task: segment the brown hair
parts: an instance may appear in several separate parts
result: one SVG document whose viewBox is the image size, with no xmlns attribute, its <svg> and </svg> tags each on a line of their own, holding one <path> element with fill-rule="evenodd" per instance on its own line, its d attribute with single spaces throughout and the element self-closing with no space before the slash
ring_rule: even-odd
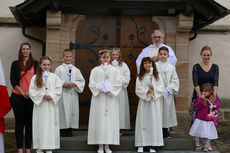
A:
<svg viewBox="0 0 230 153">
<path fill-rule="evenodd" d="M 139 76 L 138 76 L 140 80 L 142 80 L 144 75 L 145 75 L 146 71 L 144 68 L 144 62 L 148 61 L 151 62 L 152 62 L 153 70 L 153 75 L 157 81 L 159 79 L 157 67 L 156 69 L 156 65 L 152 58 L 148 57 L 144 57 L 142 60 L 140 67 L 140 71 Z"/>
<path fill-rule="evenodd" d="M 200 55 L 204 52 L 202 51 L 209 50 L 210 52 L 212 56 L 212 51 L 210 47 L 208 46 L 204 46 L 201 50 Z"/>
<path fill-rule="evenodd" d="M 69 53 L 73 54 L 73 50 L 67 49 L 66 48 L 63 52 L 63 56 L 66 54 L 64 53 Z"/>
<path fill-rule="evenodd" d="M 52 61 L 51 58 L 47 56 L 44 56 L 40 58 L 39 62 L 39 66 L 37 68 L 36 76 L 35 80 L 35 84 L 37 87 L 38 88 L 42 88 L 43 86 L 42 71 L 41 67 L 40 67 L 43 61 L 45 60 L 49 60 L 52 65 Z"/>
<path fill-rule="evenodd" d="M 110 50 L 106 49 L 103 49 L 99 51 L 99 58 L 100 58 L 106 53 L 108 53 L 110 57 L 110 64 L 111 62 L 111 54 Z"/>
<path fill-rule="evenodd" d="M 111 54 L 113 54 L 111 53 L 115 51 L 118 52 L 119 56 L 118 62 L 120 63 L 118 64 L 121 68 L 122 64 L 122 59 L 121 55 L 120 48 L 115 47 L 110 49 Z"/>
<path fill-rule="evenodd" d="M 160 47 L 158 51 L 158 55 L 162 49 L 163 50 L 167 52 L 168 54 L 169 52 L 168 48 L 163 46 L 164 47 Z"/>
<path fill-rule="evenodd" d="M 213 88 L 212 84 L 208 83 L 206 83 L 202 85 L 201 88 L 201 93 L 203 91 L 207 91 L 211 93 L 209 94 L 213 94 Z M 205 106 L 206 105 L 206 101 L 205 99 L 203 105 Z"/>
<path fill-rule="evenodd" d="M 34 63 L 34 60 L 31 53 L 30 53 L 28 61 L 27 60 L 26 65 L 24 65 L 23 57 L 24 59 L 22 52 L 22 47 L 25 45 L 29 46 L 30 50 L 31 49 L 31 45 L 29 43 L 25 42 L 21 44 L 19 49 L 18 58 L 20 71 L 24 70 L 25 71 L 30 70 Z"/>
</svg>

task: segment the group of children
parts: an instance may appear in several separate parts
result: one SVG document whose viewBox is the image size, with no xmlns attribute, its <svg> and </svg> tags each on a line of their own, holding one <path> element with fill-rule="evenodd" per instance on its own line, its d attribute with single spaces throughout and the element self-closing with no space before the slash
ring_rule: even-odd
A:
<svg viewBox="0 0 230 153">
<path fill-rule="evenodd" d="M 36 74 L 32 78 L 29 89 L 29 94 L 34 103 L 33 116 L 33 148 L 37 149 L 37 153 L 44 153 L 42 152 L 51 153 L 53 149 L 60 148 L 60 136 L 72 136 L 72 128 L 78 128 L 79 116 L 79 102 L 78 93 L 83 92 L 85 81 L 79 69 L 72 65 L 72 54 L 71 50 L 65 50 L 63 54 L 64 63 L 56 68 L 55 73 L 50 72 L 52 62 L 49 57 L 42 57 L 39 62 L 39 67 Z M 104 49 L 99 52 L 100 65 L 91 70 L 89 81 L 89 87 L 92 93 L 88 130 L 88 145 L 99 145 L 98 153 L 112 153 L 109 145 L 120 145 L 120 129 L 130 129 L 130 124 L 129 107 L 127 89 L 130 79 L 130 72 L 126 63 L 122 62 L 119 48 L 114 48 L 110 50 Z M 159 62 L 155 62 L 149 57 L 143 58 L 140 67 L 140 72 L 136 80 L 136 86 L 135 91 L 139 99 L 136 118 L 135 137 L 135 144 L 138 152 L 143 152 L 144 147 L 148 147 L 150 152 L 157 152 L 155 150 L 164 146 L 163 135 L 169 138 L 168 128 L 172 127 L 177 125 L 177 121 L 174 100 L 174 95 L 179 91 L 179 81 L 175 67 L 167 62 L 170 53 L 166 47 L 161 47 L 158 52 Z M 208 98 L 212 92 L 205 87 L 203 90 L 204 95 L 197 104 L 198 112 L 198 117 L 191 129 L 190 134 L 197 137 L 195 143 L 199 146 L 199 137 L 202 137 L 199 132 L 203 133 L 206 127 L 203 117 L 209 117 L 209 120 L 213 120 L 213 113 L 209 116 L 205 116 L 209 109 L 210 105 L 208 101 L 202 99 Z M 217 137 L 217 132 L 208 137 L 207 142 L 212 139 Z M 208 132 L 215 132 L 215 126 L 212 125 Z M 220 106 L 213 104 L 212 108 L 217 108 Z"/>
</svg>

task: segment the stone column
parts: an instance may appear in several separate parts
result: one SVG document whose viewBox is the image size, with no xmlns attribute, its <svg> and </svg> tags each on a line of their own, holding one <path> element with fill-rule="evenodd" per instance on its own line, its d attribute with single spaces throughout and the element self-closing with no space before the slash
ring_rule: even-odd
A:
<svg viewBox="0 0 230 153">
<path fill-rule="evenodd" d="M 62 24 L 62 18 L 61 11 L 47 11 L 47 15 L 46 22 L 47 22 L 46 29 L 46 56 L 48 56 L 52 57 L 52 71 L 54 71 L 56 67 L 57 66 L 61 64 L 60 59 L 62 58 L 61 45 L 61 32 L 60 32 Z"/>
<path fill-rule="evenodd" d="M 175 50 L 176 56 L 178 60 L 176 67 L 176 68 L 180 82 L 180 87 L 178 95 L 176 97 L 176 108 L 177 112 L 187 112 L 188 109 L 190 105 L 191 99 L 188 99 L 189 92 L 188 87 L 189 89 L 189 33 L 191 30 L 193 26 L 193 15 L 187 16 L 186 16 L 182 14 L 178 14 L 176 18 L 176 29 L 175 46 Z"/>
</svg>

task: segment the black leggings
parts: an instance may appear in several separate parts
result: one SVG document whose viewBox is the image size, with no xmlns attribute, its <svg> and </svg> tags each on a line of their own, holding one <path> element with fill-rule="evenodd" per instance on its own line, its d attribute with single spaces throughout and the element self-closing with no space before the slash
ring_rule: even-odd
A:
<svg viewBox="0 0 230 153">
<path fill-rule="evenodd" d="M 24 126 L 25 128 L 25 149 L 29 149 L 31 148 L 32 138 L 32 117 L 33 107 L 33 103 L 31 99 L 25 99 L 23 96 L 12 93 L 10 100 L 13 110 L 15 118 L 15 134 L 16 138 L 17 148 L 23 148 L 23 138 Z"/>
</svg>

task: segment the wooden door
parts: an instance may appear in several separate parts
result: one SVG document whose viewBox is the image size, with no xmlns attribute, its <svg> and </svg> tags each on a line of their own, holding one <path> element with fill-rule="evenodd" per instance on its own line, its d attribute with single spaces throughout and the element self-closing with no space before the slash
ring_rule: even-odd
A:
<svg viewBox="0 0 230 153">
<path fill-rule="evenodd" d="M 136 111 L 138 102 L 138 98 L 135 94 L 136 66 L 135 62 L 137 57 L 144 47 L 145 47 L 151 43 L 150 35 L 153 30 L 158 28 L 157 24 L 153 23 L 151 16 L 102 16 L 88 15 L 85 20 L 80 23 L 77 28 L 76 33 L 76 42 L 71 44 L 71 48 L 75 48 L 76 65 L 81 71 L 86 81 L 86 85 L 83 93 L 79 94 L 80 102 L 80 129 L 87 129 L 88 123 L 90 103 L 91 97 L 91 93 L 88 87 L 90 71 L 96 66 L 99 65 L 98 51 L 104 48 L 109 49 L 113 47 L 120 47 L 122 56 L 124 62 L 128 64 L 131 72 L 131 79 L 130 83 L 128 87 L 128 92 L 130 105 L 131 123 L 133 129 L 135 124 Z"/>
</svg>

